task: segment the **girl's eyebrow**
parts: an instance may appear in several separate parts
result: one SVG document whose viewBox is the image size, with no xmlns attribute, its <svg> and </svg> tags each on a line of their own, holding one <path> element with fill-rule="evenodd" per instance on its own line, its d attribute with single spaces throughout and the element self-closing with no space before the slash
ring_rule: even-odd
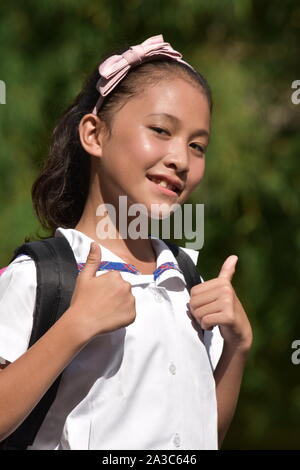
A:
<svg viewBox="0 0 300 470">
<path fill-rule="evenodd" d="M 149 114 L 145 117 L 152 116 L 163 116 L 167 118 L 172 121 L 176 122 L 177 124 L 180 123 L 180 118 L 179 120 L 176 116 L 166 113 L 153 113 Z M 209 140 L 209 133 L 204 129 L 199 129 L 194 132 L 193 132 L 192 136 L 204 136 L 208 138 Z"/>
</svg>

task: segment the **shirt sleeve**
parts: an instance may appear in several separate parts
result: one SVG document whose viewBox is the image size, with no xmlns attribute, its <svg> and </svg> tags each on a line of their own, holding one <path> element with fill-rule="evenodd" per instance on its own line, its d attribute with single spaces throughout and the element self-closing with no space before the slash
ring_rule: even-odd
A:
<svg viewBox="0 0 300 470">
<path fill-rule="evenodd" d="M 3 363 L 4 360 L 12 362 L 25 353 L 28 347 L 32 329 L 36 295 L 36 268 L 35 263 L 31 258 L 26 255 L 22 255 L 12 262 L 0 276 L 0 358 Z"/>
</svg>

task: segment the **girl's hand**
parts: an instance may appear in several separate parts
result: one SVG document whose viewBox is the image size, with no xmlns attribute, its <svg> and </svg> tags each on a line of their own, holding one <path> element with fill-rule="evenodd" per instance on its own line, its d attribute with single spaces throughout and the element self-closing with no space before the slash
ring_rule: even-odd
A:
<svg viewBox="0 0 300 470">
<path fill-rule="evenodd" d="M 228 345 L 243 351 L 248 351 L 252 343 L 252 330 L 246 313 L 237 296 L 231 283 L 238 257 L 233 255 L 227 258 L 224 263 L 217 278 L 205 282 L 197 285 L 191 289 L 190 308 L 192 314 L 198 322 L 203 330 L 210 330 L 218 324 L 221 334 Z"/>
<path fill-rule="evenodd" d="M 97 335 L 110 332 L 133 323 L 136 317 L 135 302 L 135 298 L 131 291 L 131 284 L 123 279 L 119 271 L 110 271 L 96 278 L 96 272 L 101 260 L 101 247 L 95 242 L 91 245 L 89 254 L 84 268 L 78 276 L 68 312 L 77 323 L 83 331 L 83 335 L 89 340 Z M 93 244 L 95 251 L 91 250 Z"/>
</svg>

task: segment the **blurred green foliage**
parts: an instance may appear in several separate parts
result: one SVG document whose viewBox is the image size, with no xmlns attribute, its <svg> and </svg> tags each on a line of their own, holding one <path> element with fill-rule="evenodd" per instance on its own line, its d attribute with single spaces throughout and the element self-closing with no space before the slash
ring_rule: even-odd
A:
<svg viewBox="0 0 300 470">
<path fill-rule="evenodd" d="M 160 33 L 206 77 L 213 91 L 214 103 L 211 141 L 206 159 L 206 175 L 192 197 L 191 202 L 205 203 L 205 243 L 199 257 L 199 267 L 204 278 L 216 277 L 227 255 L 236 254 L 240 257 L 233 284 L 252 322 L 255 339 L 246 370 L 237 412 L 223 447 L 229 449 L 300 449 L 300 367 L 291 363 L 291 342 L 300 338 L 299 301 L 300 269 L 299 257 L 300 245 L 299 200 L 300 106 L 291 103 L 292 82 L 300 78 L 299 57 L 300 35 L 300 3 L 296 0 L 265 0 L 228 0 L 224 2 L 213 0 L 112 0 L 108 2 L 91 0 L 13 1 L 0 3 L 0 79 L 6 83 L 6 105 L 0 105 L 0 173 L 1 241 L 0 266 L 6 266 L 14 248 L 40 228 L 33 213 L 30 195 L 31 186 L 47 153 L 51 133 L 56 120 L 80 89 L 82 82 L 104 53 L 126 44 L 135 44 L 150 36 Z"/>
</svg>

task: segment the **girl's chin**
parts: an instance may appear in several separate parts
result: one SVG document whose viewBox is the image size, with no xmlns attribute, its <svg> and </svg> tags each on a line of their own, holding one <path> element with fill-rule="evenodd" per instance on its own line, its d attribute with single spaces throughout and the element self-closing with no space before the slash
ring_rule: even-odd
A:
<svg viewBox="0 0 300 470">
<path fill-rule="evenodd" d="M 171 216 L 177 208 L 179 204 L 175 204 L 161 203 L 151 203 L 144 207 L 147 209 L 147 214 L 149 218 L 157 220 L 162 220 Z M 174 206 L 175 205 L 175 207 L 171 207 Z"/>
<path fill-rule="evenodd" d="M 182 205 L 175 200 L 174 202 L 168 201 L 161 201 L 160 199 L 156 200 L 152 197 L 151 201 L 147 200 L 136 202 L 128 203 L 128 215 L 133 217 L 141 215 L 151 219 L 156 219 L 161 220 L 169 217 Z M 134 197 L 130 200 L 134 201 Z"/>
</svg>

